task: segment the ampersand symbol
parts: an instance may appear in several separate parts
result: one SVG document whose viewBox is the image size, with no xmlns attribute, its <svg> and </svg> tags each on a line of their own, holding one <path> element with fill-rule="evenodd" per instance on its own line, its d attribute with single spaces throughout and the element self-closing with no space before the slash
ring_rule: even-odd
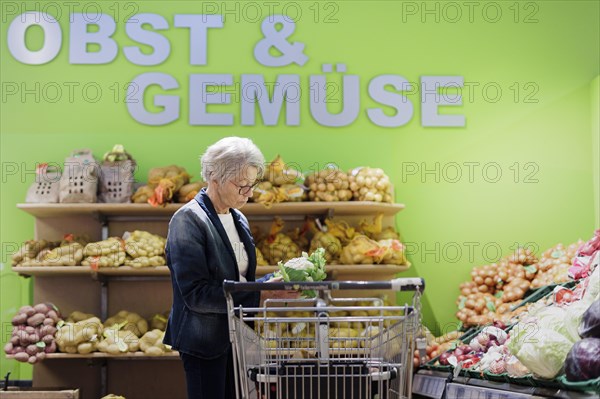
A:
<svg viewBox="0 0 600 399">
<path fill-rule="evenodd" d="M 257 43 L 254 49 L 254 55 L 257 61 L 263 65 L 273 67 L 285 66 L 294 63 L 303 66 L 309 58 L 303 52 L 305 44 L 297 42 L 292 44 L 286 41 L 286 38 L 290 36 L 295 30 L 295 23 L 282 15 L 274 15 L 266 18 L 262 23 L 261 28 L 264 38 Z M 268 52 L 272 46 L 282 54 L 279 56 L 273 56 Z M 281 24 L 281 31 L 275 28 L 275 24 Z"/>
</svg>

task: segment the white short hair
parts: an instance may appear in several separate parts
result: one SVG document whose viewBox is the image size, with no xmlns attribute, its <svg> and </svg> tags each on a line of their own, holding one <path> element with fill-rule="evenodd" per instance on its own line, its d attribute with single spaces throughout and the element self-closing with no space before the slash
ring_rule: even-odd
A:
<svg viewBox="0 0 600 399">
<path fill-rule="evenodd" d="M 263 155 L 259 148 L 249 138 L 231 137 L 225 137 L 207 148 L 206 152 L 201 157 L 201 171 L 203 180 L 209 182 L 214 179 L 222 183 L 235 177 L 242 176 L 240 173 L 250 166 L 254 167 L 258 169 L 258 178 L 262 177 L 265 169 L 265 160 Z"/>
</svg>

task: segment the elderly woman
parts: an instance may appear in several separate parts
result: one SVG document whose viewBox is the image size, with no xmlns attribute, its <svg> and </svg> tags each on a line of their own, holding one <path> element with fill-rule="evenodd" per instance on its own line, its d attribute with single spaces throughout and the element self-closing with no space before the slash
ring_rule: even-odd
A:
<svg viewBox="0 0 600 399">
<path fill-rule="evenodd" d="M 195 198 L 176 212 L 170 221 L 166 249 L 167 264 L 170 269 L 173 289 L 173 304 L 165 335 L 164 342 L 180 352 L 186 376 L 188 398 L 219 399 L 235 398 L 231 348 L 229 338 L 225 299 L 222 286 L 223 280 L 255 281 L 256 257 L 255 246 L 246 217 L 236 209 L 246 204 L 264 170 L 264 157 L 255 144 L 247 138 L 227 137 L 210 146 L 201 159 L 202 175 L 208 186 L 197 194 Z M 259 303 L 259 293 L 241 293 L 234 297 L 235 302 L 246 307 L 256 307 Z"/>
</svg>

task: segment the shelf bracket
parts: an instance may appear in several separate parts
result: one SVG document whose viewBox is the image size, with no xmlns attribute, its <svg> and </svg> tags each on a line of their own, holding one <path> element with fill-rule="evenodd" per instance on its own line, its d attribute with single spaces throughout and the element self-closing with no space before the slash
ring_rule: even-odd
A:
<svg viewBox="0 0 600 399">
<path fill-rule="evenodd" d="M 106 320 L 108 317 L 108 281 L 104 276 L 100 276 L 98 280 L 100 283 L 100 314 L 101 320 Z"/>
<path fill-rule="evenodd" d="M 327 211 L 326 217 L 330 219 L 334 217 L 335 211 L 335 209 L 333 208 L 328 208 Z"/>
<path fill-rule="evenodd" d="M 97 216 L 101 226 L 101 240 L 106 240 L 109 236 L 109 223 L 108 219 L 109 218 L 104 215 L 100 214 Z"/>
<path fill-rule="evenodd" d="M 101 397 L 104 397 L 108 395 L 108 378 L 107 365 L 107 361 L 105 361 L 101 364 L 100 369 L 100 393 Z"/>
</svg>

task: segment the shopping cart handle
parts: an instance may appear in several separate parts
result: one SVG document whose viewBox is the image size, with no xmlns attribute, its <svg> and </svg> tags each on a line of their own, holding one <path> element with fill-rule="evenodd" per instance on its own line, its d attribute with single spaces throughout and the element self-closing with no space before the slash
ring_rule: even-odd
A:
<svg viewBox="0 0 600 399">
<path fill-rule="evenodd" d="M 254 282 L 241 282 L 226 280 L 222 283 L 225 293 L 233 292 L 248 291 L 279 291 L 284 290 L 288 291 L 313 290 L 383 290 L 406 291 L 418 291 L 423 292 L 425 288 L 425 281 L 421 278 L 396 278 L 396 279 L 384 281 L 333 281 L 311 282 L 270 282 L 266 283 Z"/>
</svg>

